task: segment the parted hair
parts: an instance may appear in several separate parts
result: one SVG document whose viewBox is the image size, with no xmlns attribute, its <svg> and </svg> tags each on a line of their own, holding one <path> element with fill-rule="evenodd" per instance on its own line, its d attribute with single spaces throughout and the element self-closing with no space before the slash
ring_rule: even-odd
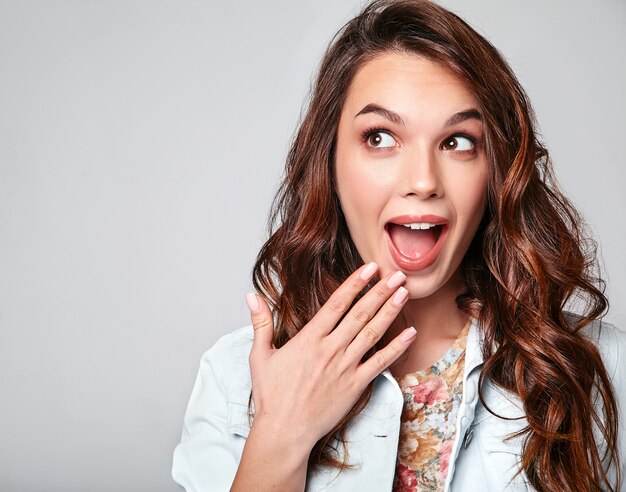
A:
<svg viewBox="0 0 626 492">
<path fill-rule="evenodd" d="M 439 63 L 465 83 L 479 105 L 485 132 L 485 150 L 489 165 L 486 207 L 480 226 L 461 264 L 467 290 L 455 299 L 459 309 L 478 320 L 481 332 L 484 362 L 480 382 L 488 380 L 520 397 L 527 418 L 519 473 L 524 472 L 531 485 L 539 491 L 582 491 L 618 490 L 619 484 L 610 483 L 605 470 L 608 464 L 617 465 L 617 406 L 607 371 L 596 346 L 581 331 L 587 324 L 607 313 L 608 304 L 596 257 L 596 243 L 588 237 L 582 217 L 558 189 L 548 152 L 540 141 L 530 100 L 500 52 L 456 15 L 434 3 L 422 0 L 374 0 L 336 34 L 322 58 L 306 109 L 296 131 L 286 161 L 284 177 L 273 204 L 268 223 L 269 236 L 259 253 L 253 269 L 253 286 L 267 298 L 276 318 L 274 344 L 278 349 L 290 340 L 314 315 L 351 272 L 363 264 L 348 231 L 334 181 L 335 146 L 339 118 L 350 84 L 357 70 L 374 57 L 391 52 L 410 53 Z M 321 466 L 351 468 L 345 438 L 348 424 L 366 405 L 374 389 L 371 382 L 346 416 L 314 446 L 309 459 L 309 473 Z M 576 300 L 578 317 L 567 317 L 565 307 Z M 382 348 L 380 341 L 364 358 Z M 594 440 L 594 428 L 599 434 L 602 444 Z"/>
</svg>

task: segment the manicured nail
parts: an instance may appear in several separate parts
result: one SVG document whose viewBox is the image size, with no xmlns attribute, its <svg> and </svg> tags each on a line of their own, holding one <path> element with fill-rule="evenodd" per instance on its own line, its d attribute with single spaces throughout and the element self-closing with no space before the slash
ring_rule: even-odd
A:
<svg viewBox="0 0 626 492">
<path fill-rule="evenodd" d="M 392 298 L 392 303 L 396 305 L 396 306 L 400 306 L 403 304 L 407 297 L 409 292 L 406 288 L 402 287 L 400 287 L 395 293 Z"/>
<path fill-rule="evenodd" d="M 260 307 L 258 299 L 255 293 L 247 293 L 246 296 L 246 302 L 251 312 L 255 313 L 256 312 L 260 309 Z"/>
<path fill-rule="evenodd" d="M 400 271 L 396 271 L 388 280 L 387 283 L 387 287 L 390 289 L 394 289 L 398 287 L 403 283 L 406 278 L 406 275 Z"/>
<path fill-rule="evenodd" d="M 359 275 L 362 280 L 368 281 L 374 274 L 377 270 L 378 266 L 375 262 L 370 262 L 362 269 Z"/>
<path fill-rule="evenodd" d="M 401 340 L 407 342 L 411 340 L 415 337 L 416 331 L 414 327 L 410 327 L 403 331 L 401 335 Z"/>
</svg>

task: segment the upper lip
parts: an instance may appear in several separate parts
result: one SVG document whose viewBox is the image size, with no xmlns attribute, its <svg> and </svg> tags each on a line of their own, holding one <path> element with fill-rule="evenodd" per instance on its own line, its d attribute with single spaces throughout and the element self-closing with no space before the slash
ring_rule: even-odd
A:
<svg viewBox="0 0 626 492">
<path fill-rule="evenodd" d="M 394 217 L 390 219 L 387 223 L 391 223 L 399 225 L 409 224 L 414 223 L 427 223 L 444 225 L 448 223 L 447 219 L 436 215 L 429 214 L 425 215 L 403 215 Z"/>
</svg>

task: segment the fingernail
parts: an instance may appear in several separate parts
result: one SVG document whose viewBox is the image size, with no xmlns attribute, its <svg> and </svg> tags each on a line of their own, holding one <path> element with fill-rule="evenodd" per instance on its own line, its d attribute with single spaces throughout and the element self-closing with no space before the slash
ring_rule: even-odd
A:
<svg viewBox="0 0 626 492">
<path fill-rule="evenodd" d="M 414 327 L 410 327 L 403 331 L 401 335 L 401 340 L 406 342 L 409 341 L 415 337 L 416 331 Z"/>
<path fill-rule="evenodd" d="M 400 287 L 395 293 L 392 298 L 392 303 L 398 306 L 402 305 L 406 299 L 409 293 L 407 289 L 403 287 Z"/>
<path fill-rule="evenodd" d="M 246 302 L 250 311 L 254 313 L 258 311 L 260 307 L 258 299 L 255 293 L 247 293 L 246 296 Z"/>
<path fill-rule="evenodd" d="M 406 279 L 406 275 L 400 271 L 396 271 L 388 280 L 387 283 L 387 287 L 390 289 L 394 289 L 401 285 L 404 281 Z"/>
<path fill-rule="evenodd" d="M 375 262 L 370 262 L 362 269 L 359 275 L 362 280 L 369 280 L 374 274 L 377 270 L 378 266 Z"/>
</svg>

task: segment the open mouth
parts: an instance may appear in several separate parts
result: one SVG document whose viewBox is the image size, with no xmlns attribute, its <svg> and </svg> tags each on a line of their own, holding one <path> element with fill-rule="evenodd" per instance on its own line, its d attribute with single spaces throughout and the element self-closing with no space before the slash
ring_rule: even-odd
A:
<svg viewBox="0 0 626 492">
<path fill-rule="evenodd" d="M 417 270 L 427 267 L 435 261 L 440 251 L 446 235 L 448 226 L 444 223 L 437 224 L 433 223 L 423 223 L 397 224 L 389 221 L 385 227 L 388 234 L 389 249 L 397 264 L 402 268 L 410 270 Z"/>
</svg>

